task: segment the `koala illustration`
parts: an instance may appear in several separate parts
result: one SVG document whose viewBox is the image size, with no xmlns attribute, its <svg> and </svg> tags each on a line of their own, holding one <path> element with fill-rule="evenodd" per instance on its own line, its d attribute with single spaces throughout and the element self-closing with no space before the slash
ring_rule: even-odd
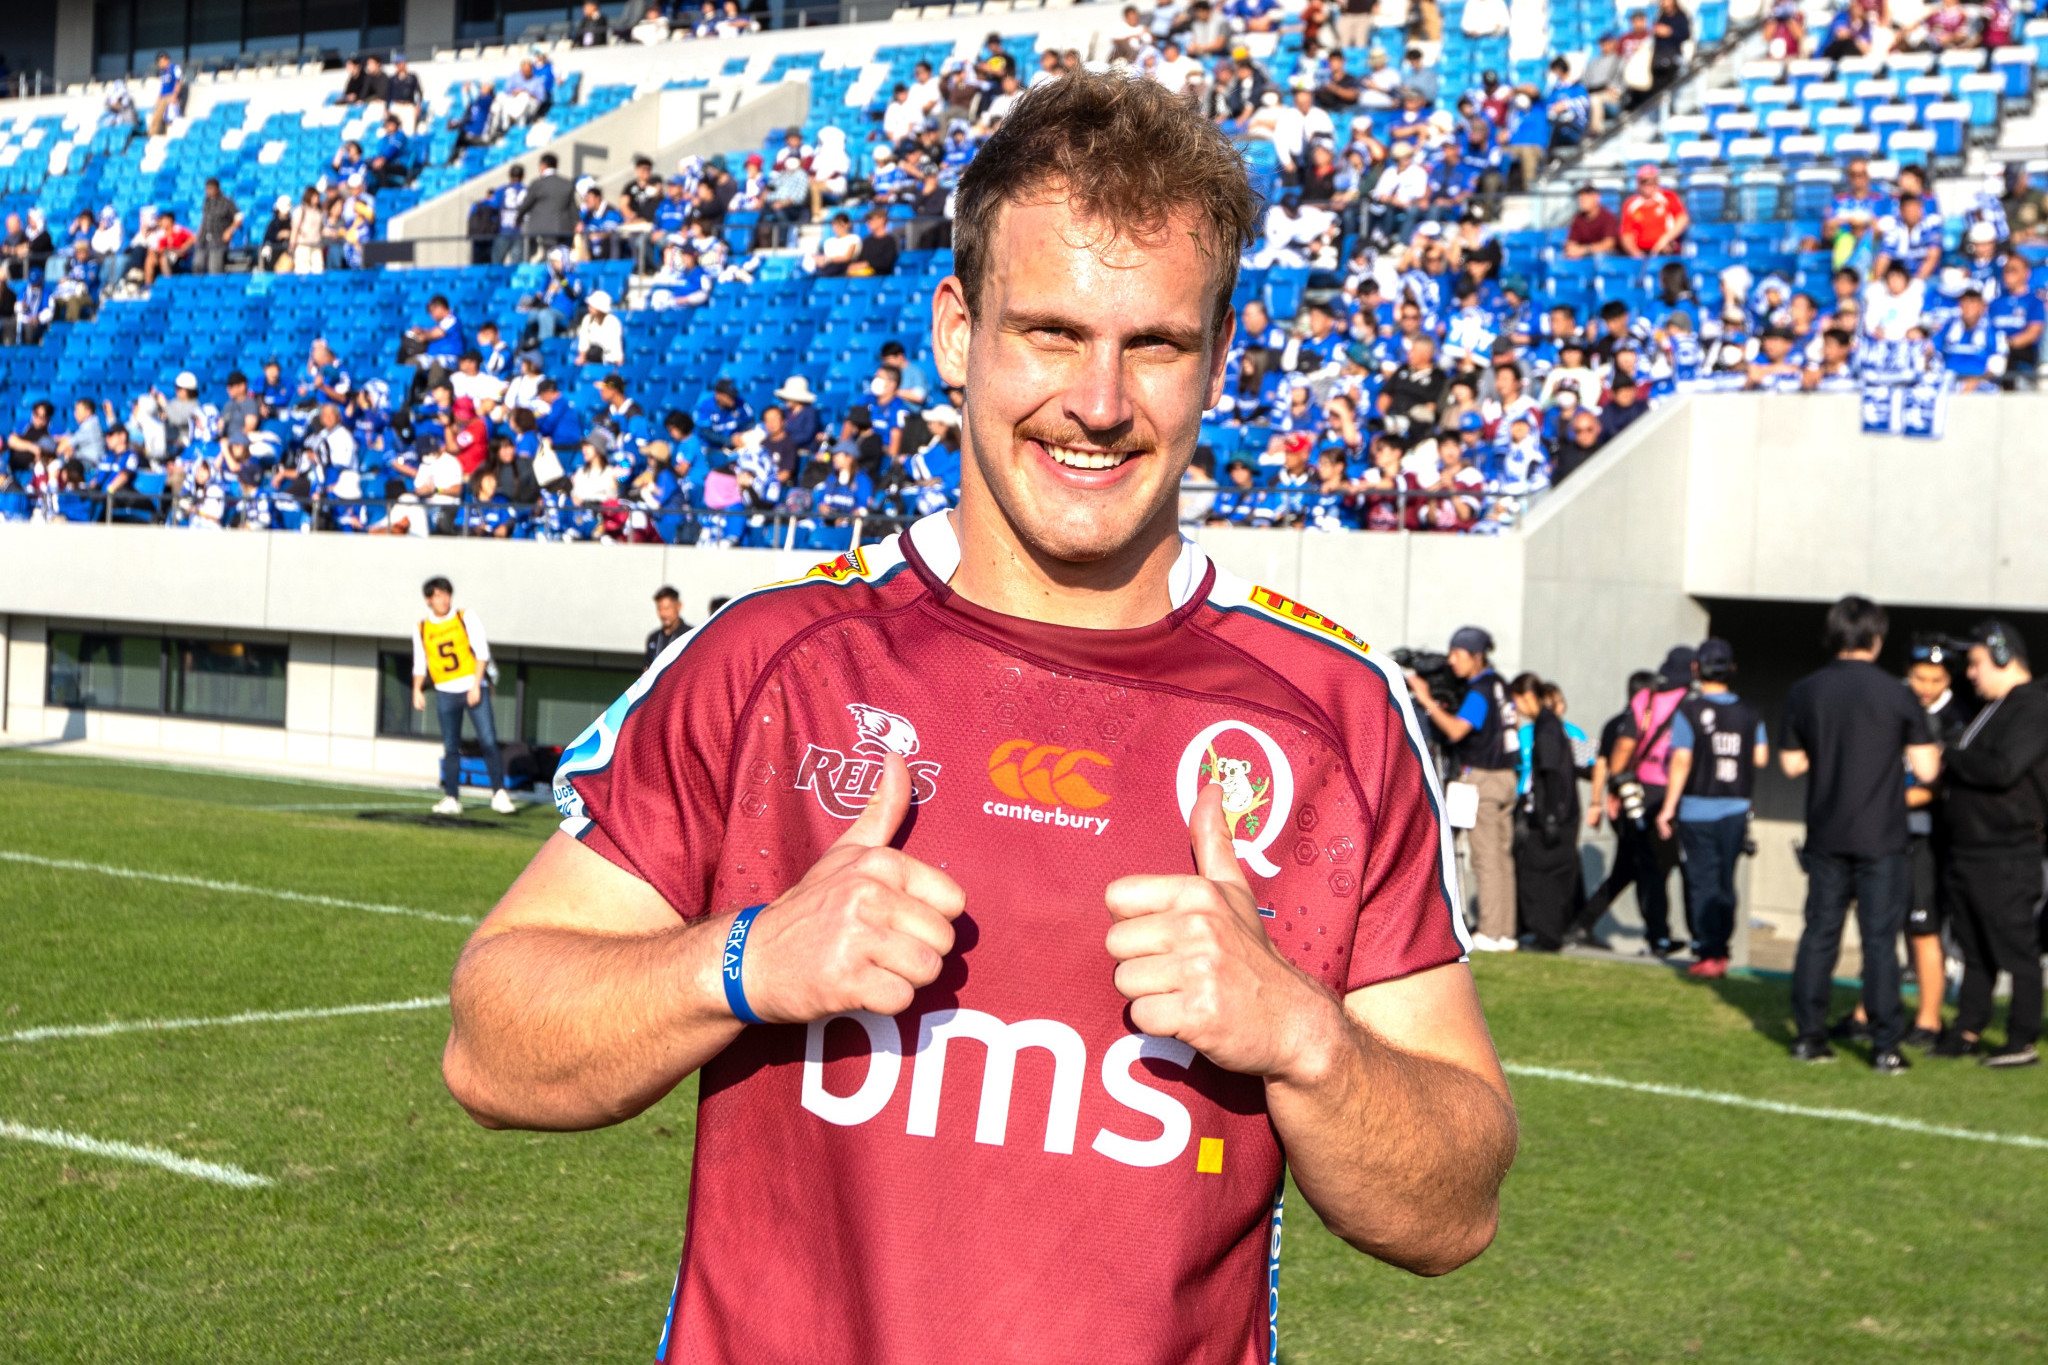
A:
<svg viewBox="0 0 2048 1365">
<path fill-rule="evenodd" d="M 1210 779 L 1222 788 L 1224 814 L 1231 833 L 1235 837 L 1239 821 L 1265 803 L 1266 783 L 1254 783 L 1251 779 L 1251 761 L 1244 759 L 1223 758 L 1217 755 L 1212 747 L 1209 752 Z"/>
<path fill-rule="evenodd" d="M 854 748 L 858 751 L 873 753 L 893 752 L 907 759 L 919 752 L 920 742 L 914 726 L 905 718 L 865 704 L 853 703 L 846 707 L 853 717 L 858 735 Z"/>
</svg>

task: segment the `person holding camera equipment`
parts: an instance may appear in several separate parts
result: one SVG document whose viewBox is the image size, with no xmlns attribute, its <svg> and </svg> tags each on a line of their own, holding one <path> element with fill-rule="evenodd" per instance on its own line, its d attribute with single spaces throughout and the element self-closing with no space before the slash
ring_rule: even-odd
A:
<svg viewBox="0 0 2048 1365">
<path fill-rule="evenodd" d="M 1670 936 L 1668 874 L 1680 865 L 1678 847 L 1674 838 L 1659 834 L 1654 822 L 1670 784 L 1668 769 L 1672 727 L 1692 685 L 1694 650 L 1681 644 L 1670 649 L 1653 683 L 1633 693 L 1616 739 L 1608 786 L 1621 809 L 1616 824 L 1618 868 L 1625 860 L 1632 869 L 1648 952 L 1660 958 L 1678 953 L 1685 943 Z M 1598 894 L 1585 910 L 1584 923 L 1596 922 L 1609 903 Z"/>
<path fill-rule="evenodd" d="M 1468 828 L 1468 846 L 1479 905 L 1479 926 L 1472 943 L 1475 950 L 1513 952 L 1518 949 L 1513 831 L 1520 715 L 1505 683 L 1488 662 L 1494 639 L 1482 628 L 1467 625 L 1453 633 L 1445 657 L 1450 670 L 1469 687 L 1455 713 L 1434 695 L 1428 679 L 1417 673 L 1408 674 L 1409 690 L 1450 749 L 1459 775 L 1450 787 L 1470 786 L 1471 797 L 1446 789 L 1446 801 L 1452 825 L 1458 825 L 1461 806 L 1472 811 Z"/>
<path fill-rule="evenodd" d="M 1672 724 L 1668 785 L 1655 822 L 1660 839 L 1676 836 L 1686 872 L 1684 883 L 1695 960 L 1687 974 L 1695 979 L 1721 978 L 1727 974 L 1737 903 L 1735 876 L 1738 860 L 1749 847 L 1749 827 L 1756 770 L 1769 761 L 1766 724 L 1754 707 L 1738 698 L 1728 684 L 1737 669 L 1731 644 L 1713 637 L 1701 644 L 1694 662 L 1701 690 L 1682 702 Z"/>
<path fill-rule="evenodd" d="M 1520 819 L 1514 843 L 1517 903 L 1521 927 L 1532 936 L 1535 951 L 1559 952 L 1577 907 L 1580 878 L 1577 850 L 1579 812 L 1578 773 L 1572 744 L 1561 717 L 1546 703 L 1544 682 L 1535 674 L 1526 672 L 1516 677 L 1508 689 L 1520 716 L 1527 724 L 1528 785 L 1519 802 Z"/>
<path fill-rule="evenodd" d="M 1613 789 L 1614 758 L 1623 728 L 1631 722 L 1631 708 L 1626 704 L 1602 726 L 1590 778 L 1593 797 L 1585 816 L 1588 828 L 1597 832 L 1603 816 L 1617 829 L 1617 851 L 1606 879 L 1581 907 L 1565 935 L 1566 942 L 1588 947 L 1606 947 L 1592 932 L 1594 926 L 1621 893 L 1642 878 L 1654 875 L 1654 869 L 1641 869 L 1627 853 L 1634 847 L 1618 843 L 1624 811 Z M 1646 669 L 1630 674 L 1624 696 L 1629 699 L 1657 682 L 1657 673 Z"/>
<path fill-rule="evenodd" d="M 2033 685 L 2025 641 L 2009 624 L 1987 619 L 1972 632 L 1967 675 L 1986 705 L 1943 756 L 1955 915 L 1952 927 L 1965 963 L 1957 1019 L 1931 1049 L 1933 1056 L 1954 1058 L 1975 1053 L 1992 1015 L 1994 982 L 2000 970 L 2013 979 L 2005 1044 L 1982 1058 L 1983 1066 L 2010 1068 L 2037 1065 L 2043 994 L 2039 936 L 2033 913 L 2043 891 L 2042 858 L 2044 832 L 2048 832 L 2048 693 Z"/>
<path fill-rule="evenodd" d="M 1908 828 L 1900 756 L 1917 781 L 1933 782 L 1941 762 L 1920 704 L 1875 664 L 1890 620 L 1882 607 L 1858 595 L 1839 600 L 1828 612 L 1824 640 L 1834 660 L 1792 686 L 1784 711 L 1780 768 L 1789 779 L 1811 774 L 1806 793 L 1806 832 L 1800 855 L 1808 880 L 1804 926 L 1795 959 L 1791 998 L 1796 1033 L 1789 1056 L 1800 1062 L 1831 1062 L 1827 1018 L 1834 970 L 1849 904 L 1854 900 L 1863 949 L 1862 998 L 1872 1032 L 1872 1065 L 1881 1075 L 1903 1072 L 1910 1065 L 1897 1049 L 1904 1032 L 1896 944 L 1908 895 Z"/>
</svg>

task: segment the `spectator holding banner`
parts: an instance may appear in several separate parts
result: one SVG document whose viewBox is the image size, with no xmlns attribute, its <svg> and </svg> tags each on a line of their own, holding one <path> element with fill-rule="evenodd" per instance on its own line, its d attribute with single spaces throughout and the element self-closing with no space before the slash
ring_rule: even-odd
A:
<svg viewBox="0 0 2048 1365">
<path fill-rule="evenodd" d="M 1735 672 L 1734 651 L 1727 641 L 1711 637 L 1700 645 L 1694 664 L 1700 686 L 1698 694 L 1682 701 L 1672 722 L 1667 788 L 1656 822 L 1660 839 L 1676 836 L 1685 869 L 1685 886 L 1695 961 L 1687 974 L 1699 980 L 1726 976 L 1737 907 L 1736 865 L 1747 843 L 1756 770 L 1769 761 L 1765 724 L 1756 709 L 1736 696 L 1729 684 Z"/>
<path fill-rule="evenodd" d="M 1780 765 L 1787 778 L 1807 777 L 1806 832 L 1801 854 L 1808 880 L 1804 927 L 1795 960 L 1791 993 L 1796 1035 L 1789 1054 L 1799 1062 L 1830 1062 L 1827 1012 L 1848 904 L 1855 902 L 1863 952 L 1863 1005 L 1872 1028 L 1872 1066 L 1882 1074 L 1896 1074 L 1909 1068 L 1898 1047 L 1904 1033 L 1895 943 L 1903 925 L 1908 892 L 1908 824 L 1900 757 L 1918 782 L 1933 782 L 1939 770 L 1939 748 L 1932 742 L 1925 713 L 1913 695 L 1875 665 L 1890 620 L 1882 607 L 1858 595 L 1838 601 L 1828 612 L 1825 640 L 1834 661 L 1795 684 L 1786 701 Z M 2036 890 L 2039 882 L 2038 839 L 2034 851 Z"/>
</svg>

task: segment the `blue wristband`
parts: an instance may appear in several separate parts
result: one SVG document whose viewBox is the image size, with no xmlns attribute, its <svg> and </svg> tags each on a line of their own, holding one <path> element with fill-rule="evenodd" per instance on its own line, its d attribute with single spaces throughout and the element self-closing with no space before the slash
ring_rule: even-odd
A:
<svg viewBox="0 0 2048 1365">
<path fill-rule="evenodd" d="M 766 905 L 755 905 L 741 910 L 729 930 L 723 949 L 721 971 L 727 1003 L 734 1016 L 745 1024 L 760 1024 L 764 1022 L 749 1006 L 742 985 L 742 969 L 746 943 L 753 920 Z"/>
</svg>

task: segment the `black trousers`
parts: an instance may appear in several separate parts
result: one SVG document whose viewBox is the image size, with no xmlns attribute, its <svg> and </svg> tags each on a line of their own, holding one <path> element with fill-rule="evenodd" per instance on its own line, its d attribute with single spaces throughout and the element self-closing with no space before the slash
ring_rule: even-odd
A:
<svg viewBox="0 0 2048 1365">
<path fill-rule="evenodd" d="M 1575 927 L 1588 927 L 1597 922 L 1616 898 L 1633 883 L 1647 943 L 1671 939 L 1668 886 L 1669 872 L 1681 865 L 1676 839 L 1660 839 L 1652 822 L 1638 827 L 1624 817 L 1616 822 L 1617 848 L 1613 867 L 1605 882 L 1587 902 Z M 1652 821 L 1665 796 L 1665 787 L 1645 787 L 1645 807 Z"/>
<path fill-rule="evenodd" d="M 1533 935 L 1539 947 L 1550 951 L 1559 948 L 1580 907 L 1582 884 L 1575 833 L 1578 821 L 1569 821 L 1566 835 L 1547 845 L 1534 825 L 1525 820 L 1518 822 L 1514 848 L 1517 908 L 1521 930 Z"/>
<path fill-rule="evenodd" d="M 2014 980 L 2007 1028 L 2009 1045 L 2036 1043 L 2042 1026 L 2043 982 L 2034 910 L 2043 893 L 2043 872 L 2040 854 L 2030 850 L 2022 854 L 1987 854 L 1979 857 L 1960 850 L 1948 864 L 1954 900 L 1951 929 L 1964 963 L 1956 1028 L 1966 1033 L 1981 1034 L 1992 1018 L 1994 984 L 1999 970 L 2009 972 Z"/>
<path fill-rule="evenodd" d="M 1903 925 L 1908 893 L 1908 860 L 1905 852 L 1877 857 L 1808 852 L 1801 856 L 1808 878 L 1804 927 L 1795 957 L 1791 1003 L 1798 1037 L 1814 1040 L 1825 1039 L 1833 976 L 1849 906 L 1854 900 L 1862 946 L 1862 997 L 1877 1052 L 1895 1049 L 1905 1030 L 1900 998 L 1901 970 L 1895 946 Z"/>
</svg>

